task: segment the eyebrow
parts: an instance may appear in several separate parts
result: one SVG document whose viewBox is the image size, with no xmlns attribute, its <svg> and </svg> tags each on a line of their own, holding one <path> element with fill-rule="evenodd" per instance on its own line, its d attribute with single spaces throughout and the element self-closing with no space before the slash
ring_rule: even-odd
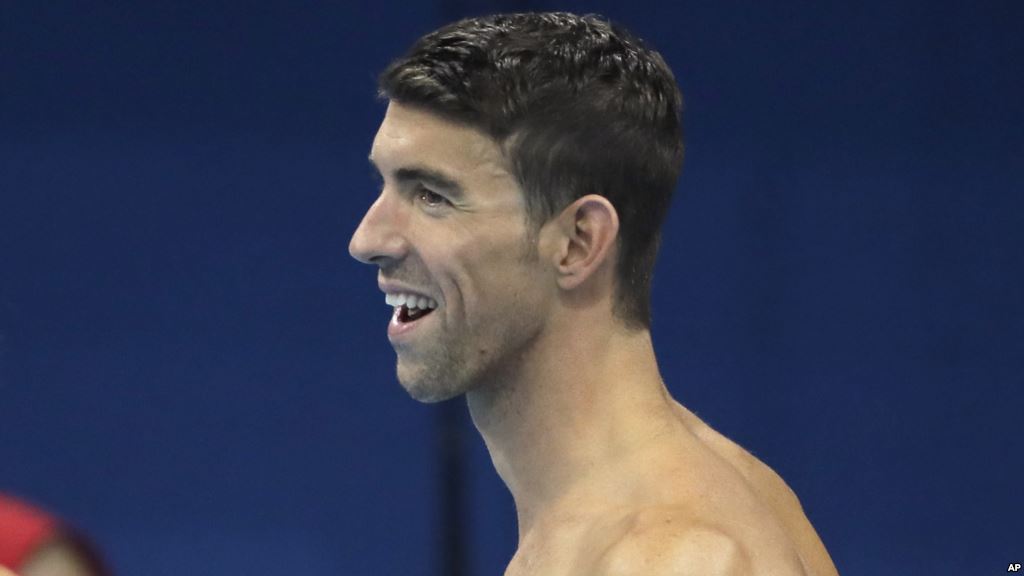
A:
<svg viewBox="0 0 1024 576">
<path fill-rule="evenodd" d="M 464 190 L 457 180 L 441 171 L 427 167 L 414 165 L 400 168 L 394 171 L 394 177 L 401 184 L 420 181 L 431 187 L 448 194 L 452 200 L 460 200 L 464 198 Z M 379 173 L 380 171 L 372 157 L 368 159 L 371 165 Z"/>
</svg>

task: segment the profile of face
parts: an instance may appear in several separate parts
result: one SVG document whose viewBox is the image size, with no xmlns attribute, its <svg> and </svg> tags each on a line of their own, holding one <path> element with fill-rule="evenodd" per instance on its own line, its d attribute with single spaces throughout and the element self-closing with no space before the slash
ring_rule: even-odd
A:
<svg viewBox="0 0 1024 576">
<path fill-rule="evenodd" d="M 349 253 L 359 261 L 378 266 L 378 283 L 392 305 L 402 302 L 402 295 L 415 294 L 414 305 L 437 305 L 425 315 L 397 306 L 388 327 L 388 337 L 397 354 L 397 378 L 410 395 L 423 402 L 441 401 L 489 384 L 517 368 L 522 358 L 543 332 L 546 316 L 555 298 L 536 244 L 529 241 L 524 196 L 513 176 L 507 171 L 500 147 L 483 132 L 423 110 L 391 102 L 373 143 L 370 158 L 382 177 L 382 190 L 361 221 L 350 242 Z"/>
</svg>

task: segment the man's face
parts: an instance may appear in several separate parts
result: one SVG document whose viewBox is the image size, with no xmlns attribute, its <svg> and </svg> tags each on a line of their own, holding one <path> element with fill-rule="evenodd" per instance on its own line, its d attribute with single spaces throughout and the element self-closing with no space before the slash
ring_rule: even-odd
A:
<svg viewBox="0 0 1024 576">
<path fill-rule="evenodd" d="M 424 111 L 392 102 L 373 142 L 370 158 L 383 178 L 383 189 L 354 234 L 348 250 L 355 259 L 379 266 L 379 285 L 390 294 L 415 293 L 437 303 L 436 309 L 410 323 L 403 309 L 397 308 L 388 327 L 388 336 L 396 352 L 398 380 L 414 398 L 430 403 L 460 395 L 513 369 L 541 332 L 553 296 L 535 245 L 528 244 L 523 193 L 507 170 L 499 146 L 484 133 Z"/>
</svg>

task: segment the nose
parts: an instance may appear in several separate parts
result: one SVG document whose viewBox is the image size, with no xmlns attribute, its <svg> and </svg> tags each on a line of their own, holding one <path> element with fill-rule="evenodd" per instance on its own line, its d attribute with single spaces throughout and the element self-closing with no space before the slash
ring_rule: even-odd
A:
<svg viewBox="0 0 1024 576">
<path fill-rule="evenodd" d="M 396 206 L 386 194 L 382 193 L 368 210 L 353 235 L 349 245 L 349 253 L 354 259 L 367 264 L 376 264 L 382 267 L 389 262 L 401 259 L 407 250 L 407 240 L 402 232 L 405 228 L 404 217 L 399 206 Z"/>
</svg>

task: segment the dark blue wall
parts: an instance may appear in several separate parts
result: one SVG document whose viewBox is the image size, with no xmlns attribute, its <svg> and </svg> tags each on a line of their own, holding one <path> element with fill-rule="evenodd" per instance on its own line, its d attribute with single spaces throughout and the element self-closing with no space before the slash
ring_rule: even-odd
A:
<svg viewBox="0 0 1024 576">
<path fill-rule="evenodd" d="M 374 99 L 374 74 L 418 36 L 455 17 L 491 11 L 553 8 L 606 13 L 653 43 L 672 65 L 687 98 L 687 164 L 667 224 L 654 290 L 655 341 L 664 375 L 678 398 L 778 470 L 793 485 L 844 575 L 995 574 L 1024 555 L 1021 410 L 1024 399 L 1024 41 L 1024 3 L 1006 2 L 650 2 L 403 2 L 136 3 L 4 2 L 0 14 L 0 488 L 57 510 L 92 534 L 120 574 L 438 574 L 439 486 L 435 426 L 443 407 L 417 405 L 398 387 L 384 327 L 389 314 L 370 271 L 347 257 L 346 242 L 375 193 L 365 157 L 384 106 Z M 516 546 L 512 504 L 460 408 L 468 470 L 465 505 L 472 575 L 497 575 Z"/>
</svg>

